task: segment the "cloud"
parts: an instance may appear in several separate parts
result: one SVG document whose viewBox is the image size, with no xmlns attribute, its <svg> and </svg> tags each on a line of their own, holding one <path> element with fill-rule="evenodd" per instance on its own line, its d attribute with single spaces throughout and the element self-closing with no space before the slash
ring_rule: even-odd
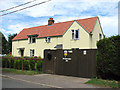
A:
<svg viewBox="0 0 120 90">
<path fill-rule="evenodd" d="M 111 0 L 104 0 L 98 1 L 100 0 L 93 0 L 91 3 L 91 0 L 52 0 L 48 2 L 47 2 L 31 8 L 26 9 L 22 11 L 16 12 L 19 14 L 20 14 L 33 17 L 43 17 L 47 16 L 64 15 L 73 15 L 71 16 L 78 15 L 82 15 L 87 13 L 87 14 L 91 13 L 96 14 L 113 14 L 115 13 L 117 9 L 115 9 L 116 7 L 117 2 L 118 4 L 118 0 L 114 0 L 114 2 Z M 30 0 L 26 0 L 12 1 L 11 2 L 7 0 L 3 0 L 5 1 L 2 1 L 2 5 L 0 4 L 1 6 L 0 7 L 2 8 L 19 5 L 20 4 L 25 3 Z M 21 7 L 11 10 L 10 11 L 18 10 L 19 9 L 32 5 L 39 3 L 43 1 L 47 1 L 45 0 L 36 0 L 36 1 Z M 8 2 L 10 2 L 8 6 L 5 4 Z"/>
<path fill-rule="evenodd" d="M 99 16 L 102 27 L 105 34 L 105 35 L 109 36 L 113 35 L 117 33 L 118 24 L 117 22 L 118 6 L 118 2 L 119 0 L 81 0 L 53 0 L 51 1 L 46 3 L 21 11 L 17 12 L 13 14 L 5 15 L 7 16 L 2 17 L 2 23 L 0 20 L 0 24 L 3 25 L 0 27 L 6 31 L 2 31 L 7 35 L 10 33 L 19 33 L 23 28 L 30 27 L 47 24 L 47 21 L 49 17 L 53 17 L 55 20 L 55 22 L 61 22 L 73 20 L 83 18 L 91 17 L 95 16 Z M 1 0 L 0 3 L 0 8 L 3 9 L 7 9 L 7 8 L 15 6 L 33 0 Z M 46 0 L 37 0 L 33 3 L 29 4 L 25 6 L 20 7 L 9 11 L 9 12 L 12 11 L 23 8 L 24 7 L 32 5 Z M 10 4 L 5 4 L 8 3 Z"/>
<path fill-rule="evenodd" d="M 0 6 L 1 10 L 3 10 L 7 9 L 16 5 L 12 0 L 0 0 Z"/>
<path fill-rule="evenodd" d="M 9 31 L 6 32 L 10 34 L 17 33 L 18 33 L 23 29 L 27 27 L 27 25 L 17 24 L 13 25 L 9 25 L 8 27 Z"/>
<path fill-rule="evenodd" d="M 8 39 L 8 35 L 11 34 L 19 33 L 21 31 L 25 28 L 31 27 L 28 25 L 23 23 L 21 24 L 16 24 L 8 25 L 8 27 L 6 29 L 0 28 L 0 30 L 4 35 L 6 38 L 7 39 Z"/>
<path fill-rule="evenodd" d="M 40 5 L 38 6 L 32 7 L 34 8 L 27 9 L 24 11 L 20 13 L 22 14 L 33 17 L 40 17 L 51 16 L 60 15 L 69 16 L 67 15 L 72 16 L 78 16 L 78 15 L 82 16 L 83 14 L 87 14 L 87 15 L 91 14 L 108 15 L 112 15 L 116 14 L 117 10 L 117 4 L 119 3 L 115 2 L 97 2 L 99 1 L 91 2 L 76 2 L 68 1 L 70 2 L 65 1 L 67 2 L 63 1 L 65 2 L 55 1 L 54 0 Z"/>
<path fill-rule="evenodd" d="M 103 16 L 101 17 L 100 15 L 100 20 L 104 34 L 107 36 L 117 35 L 118 33 L 118 16 L 117 15 L 115 16 L 106 17 L 108 16 Z"/>
</svg>

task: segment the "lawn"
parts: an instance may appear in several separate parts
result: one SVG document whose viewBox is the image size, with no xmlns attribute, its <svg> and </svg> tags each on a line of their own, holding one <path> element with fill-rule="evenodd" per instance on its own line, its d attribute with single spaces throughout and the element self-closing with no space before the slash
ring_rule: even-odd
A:
<svg viewBox="0 0 120 90">
<path fill-rule="evenodd" d="M 106 80 L 94 78 L 95 79 L 92 79 L 85 83 L 86 84 L 91 84 L 101 86 L 109 87 L 116 88 L 120 88 L 120 80 L 119 82 L 114 80 Z"/>
<path fill-rule="evenodd" d="M 37 71 L 25 70 L 20 70 L 8 68 L 2 68 L 3 73 L 4 72 L 7 72 L 16 74 L 20 74 L 29 75 L 42 74 L 44 72 Z"/>
</svg>

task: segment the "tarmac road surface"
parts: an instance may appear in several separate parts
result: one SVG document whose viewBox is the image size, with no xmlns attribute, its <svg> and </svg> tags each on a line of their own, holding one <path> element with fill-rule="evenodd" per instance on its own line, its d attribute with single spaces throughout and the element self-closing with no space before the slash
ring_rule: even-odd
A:
<svg viewBox="0 0 120 90">
<path fill-rule="evenodd" d="M 22 81 L 12 79 L 8 78 L 2 78 L 2 88 L 51 88 L 47 86 L 43 86 L 38 84 L 29 83 Z"/>
</svg>

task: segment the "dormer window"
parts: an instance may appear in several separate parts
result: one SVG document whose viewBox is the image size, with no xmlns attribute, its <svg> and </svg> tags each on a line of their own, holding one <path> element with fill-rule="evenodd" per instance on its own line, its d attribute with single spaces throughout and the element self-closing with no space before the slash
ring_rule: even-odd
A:
<svg viewBox="0 0 120 90">
<path fill-rule="evenodd" d="M 36 43 L 36 36 L 30 36 L 29 39 L 29 43 Z"/>
<path fill-rule="evenodd" d="M 72 30 L 72 39 L 76 40 L 79 39 L 79 30 Z"/>
<path fill-rule="evenodd" d="M 46 37 L 46 42 L 49 43 L 50 43 L 51 38 L 50 37 Z"/>
</svg>

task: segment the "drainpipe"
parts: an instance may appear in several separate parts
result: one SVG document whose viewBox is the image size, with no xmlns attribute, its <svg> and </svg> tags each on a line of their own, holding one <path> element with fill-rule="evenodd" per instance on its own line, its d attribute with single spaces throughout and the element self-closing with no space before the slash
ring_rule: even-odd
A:
<svg viewBox="0 0 120 90">
<path fill-rule="evenodd" d="M 90 45 L 91 43 L 90 47 L 92 50 L 92 35 L 94 34 L 90 33 Z"/>
</svg>

